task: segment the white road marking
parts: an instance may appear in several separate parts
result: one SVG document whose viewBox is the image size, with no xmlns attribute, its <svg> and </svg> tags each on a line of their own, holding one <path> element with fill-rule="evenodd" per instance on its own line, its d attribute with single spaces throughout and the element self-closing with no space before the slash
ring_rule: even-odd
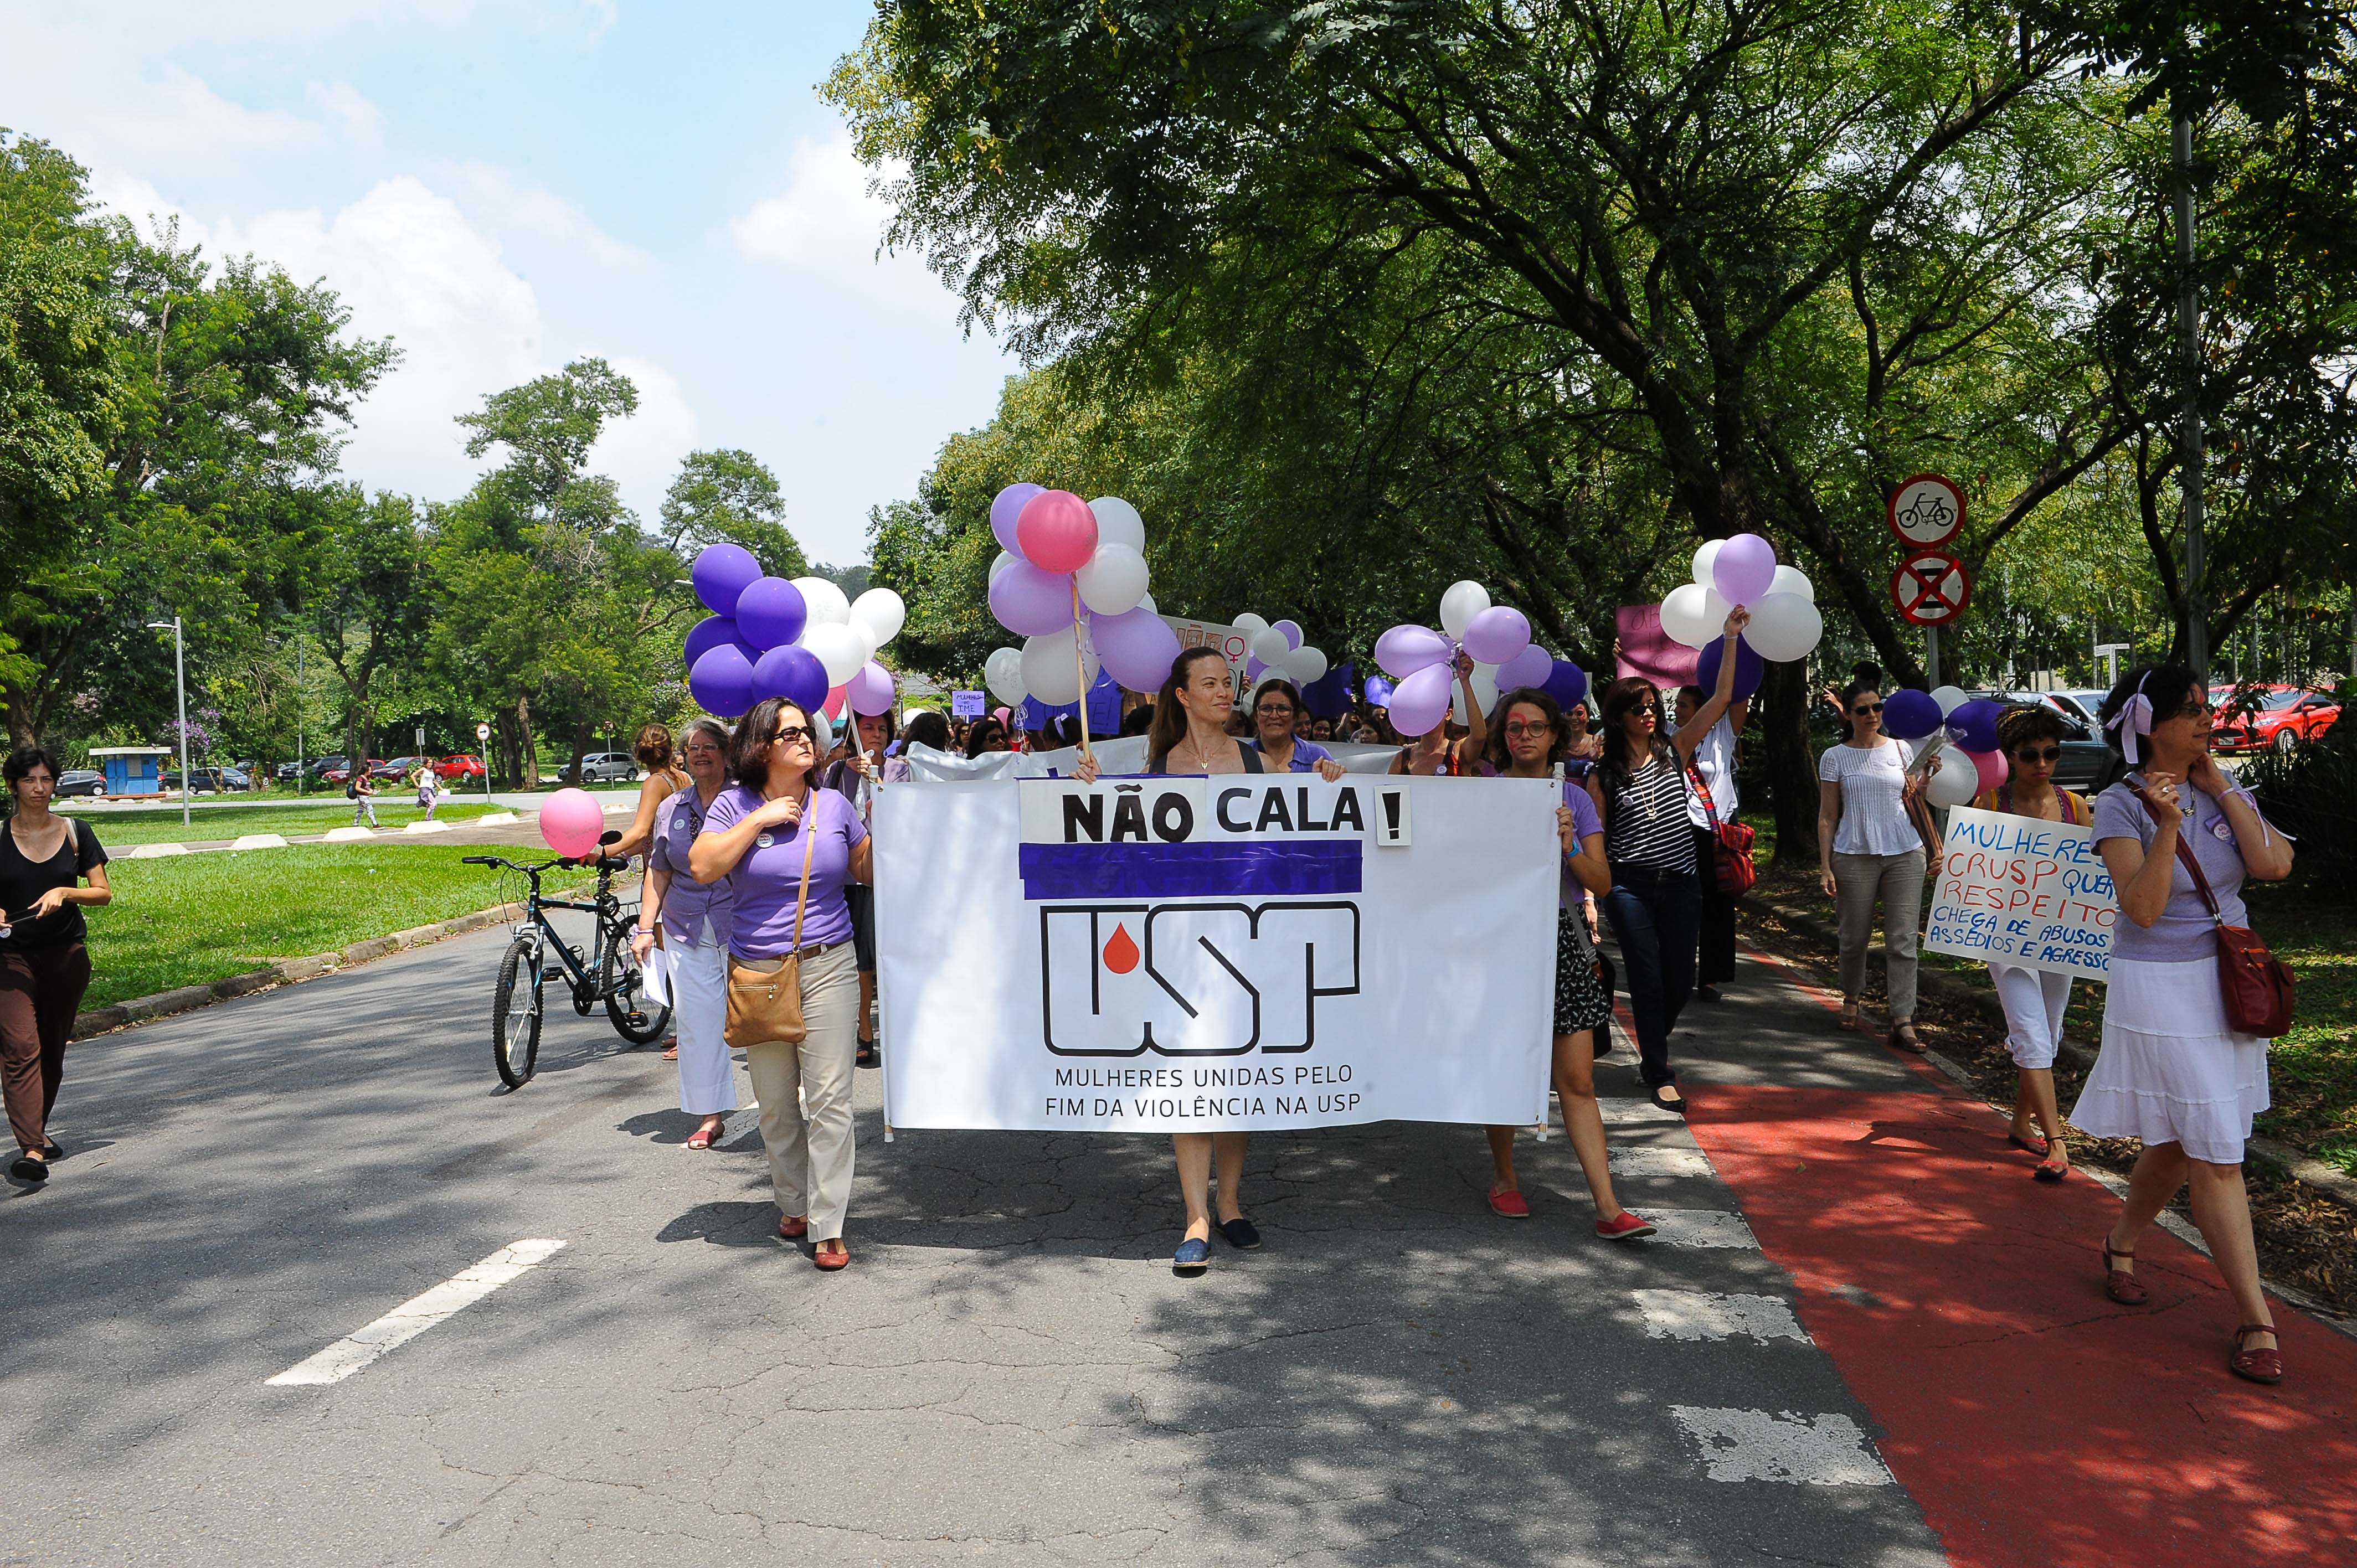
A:
<svg viewBox="0 0 2357 1568">
<path fill-rule="evenodd" d="M 1895 1482 L 1852 1418 L 1839 1413 L 1806 1414 L 1737 1409 L 1673 1406 L 1671 1413 L 1701 1450 L 1710 1479 L 1734 1482 L 1758 1480 L 1812 1486 L 1888 1486 Z"/>
<path fill-rule="evenodd" d="M 1657 1227 L 1657 1241 L 1676 1247 L 1758 1250 L 1759 1244 L 1741 1215 L 1731 1211 L 1648 1208 L 1641 1215 Z"/>
<path fill-rule="evenodd" d="M 1788 1303 L 1777 1297 L 1755 1294 L 1642 1289 L 1631 1293 L 1644 1317 L 1647 1334 L 1652 1338 L 1692 1341 L 1724 1340 L 1741 1334 L 1763 1344 L 1775 1337 L 1812 1344 Z"/>
<path fill-rule="evenodd" d="M 323 1385 L 338 1382 L 530 1270 L 566 1245 L 561 1240 L 526 1239 L 512 1244 L 399 1306 L 345 1338 L 265 1381 L 269 1386 Z"/>
<path fill-rule="evenodd" d="M 1609 1167 L 1614 1174 L 1635 1176 L 1711 1176 L 1716 1173 L 1707 1156 L 1699 1150 L 1667 1146 L 1631 1145 L 1609 1150 Z"/>
<path fill-rule="evenodd" d="M 1650 1100 L 1598 1097 L 1598 1104 L 1602 1120 L 1608 1124 L 1654 1122 L 1681 1122 L 1684 1119 L 1679 1113 L 1653 1105 Z"/>
</svg>

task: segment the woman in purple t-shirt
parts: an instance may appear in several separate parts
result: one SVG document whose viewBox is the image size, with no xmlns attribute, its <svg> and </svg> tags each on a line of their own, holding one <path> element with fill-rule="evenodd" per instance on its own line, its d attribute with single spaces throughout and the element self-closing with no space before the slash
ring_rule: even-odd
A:
<svg viewBox="0 0 2357 1568">
<path fill-rule="evenodd" d="M 842 1234 L 853 1176 L 855 1148 L 851 1107 L 858 988 L 845 883 L 872 881 L 867 828 L 841 792 L 815 788 L 817 733 L 811 716 L 794 703 L 772 698 L 756 704 L 732 737 L 729 760 L 735 786 L 717 796 L 689 854 L 691 874 L 701 883 L 733 877 L 730 968 L 772 972 L 797 951 L 806 1036 L 801 1043 L 757 1042 L 747 1052 L 785 1240 L 813 1237 L 816 1267 L 838 1271 L 850 1260 Z"/>
<path fill-rule="evenodd" d="M 2255 1115 L 2269 1106 L 2266 1040 L 2233 1032 L 2224 1014 L 2212 918 L 2179 854 L 2190 849 L 2228 923 L 2246 924 L 2238 889 L 2246 876 L 2277 881 L 2291 872 L 2292 845 L 2262 820 L 2249 793 L 2224 777 L 2208 752 L 2212 721 L 2205 687 L 2186 667 L 2165 665 L 2133 671 L 2115 688 L 2101 710 L 2107 735 L 2135 772 L 2096 798 L 2093 831 L 2125 917 L 2113 926 L 2100 1051 L 2070 1120 L 2095 1137 L 2137 1137 L 2146 1145 L 2133 1170 L 2124 1212 L 2103 1241 L 2107 1294 L 2131 1306 L 2149 1299 L 2134 1274 L 2134 1248 L 2143 1230 L 2190 1180 L 2192 1213 L 2242 1316 L 2229 1359 L 2230 1370 L 2253 1381 L 2279 1382 L 2282 1365 L 2257 1266 L 2241 1163 Z"/>
</svg>

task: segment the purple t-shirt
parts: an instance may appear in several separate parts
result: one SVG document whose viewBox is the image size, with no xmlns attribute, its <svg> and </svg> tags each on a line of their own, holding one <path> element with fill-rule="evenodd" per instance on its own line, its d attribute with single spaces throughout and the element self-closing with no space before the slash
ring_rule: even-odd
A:
<svg viewBox="0 0 2357 1568">
<path fill-rule="evenodd" d="M 2181 859 L 2172 854 L 2172 892 L 2160 918 L 2147 929 L 2122 916 L 2112 928 L 2111 956 L 2149 962 L 2190 962 L 2215 958 L 2214 923 Z M 2179 800 L 2195 805 L 2191 816 L 2182 819 L 2179 840 L 2190 846 L 2228 924 L 2247 925 L 2249 920 L 2238 890 L 2246 874 L 2238 841 L 2216 798 L 2188 784 L 2179 784 Z M 2093 802 L 2093 833 L 2098 848 L 2106 838 L 2136 838 L 2149 853 L 2157 829 L 2151 815 L 2129 790 L 2128 783 L 2144 784 L 2142 774 L 2104 790 Z"/>
<path fill-rule="evenodd" d="M 1329 758 L 1331 755 L 1324 746 L 1302 737 L 1296 736 L 1287 771 L 1294 773 L 1306 773 L 1313 771 L 1317 763 Z M 1248 744 L 1256 751 L 1266 752 L 1255 736 Z"/>
<path fill-rule="evenodd" d="M 844 895 L 852 848 L 869 835 L 851 804 L 839 791 L 820 788 L 806 796 L 806 815 L 791 832 L 777 826 L 764 831 L 730 875 L 734 894 L 729 950 L 741 958 L 780 958 L 791 950 L 806 844 L 802 834 L 806 825 L 818 836 L 812 855 L 810 894 L 802 919 L 801 944 L 805 947 L 844 941 L 852 936 L 852 921 Z M 724 832 L 763 805 L 760 795 L 742 786 L 732 786 L 716 798 L 705 819 L 704 833 Z"/>
<path fill-rule="evenodd" d="M 662 906 L 662 925 L 671 939 L 685 944 L 694 940 L 723 948 L 730 941 L 734 888 L 726 875 L 710 884 L 696 883 L 688 865 L 690 846 L 704 826 L 705 815 L 697 789 L 692 785 L 666 799 L 659 808 L 648 858 L 650 865 L 670 874 Z"/>
</svg>

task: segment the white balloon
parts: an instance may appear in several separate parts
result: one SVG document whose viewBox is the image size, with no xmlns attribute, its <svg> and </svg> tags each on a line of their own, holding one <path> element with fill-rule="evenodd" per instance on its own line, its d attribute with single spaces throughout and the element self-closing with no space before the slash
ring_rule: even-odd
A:
<svg viewBox="0 0 2357 1568">
<path fill-rule="evenodd" d="M 1142 517 L 1135 506 L 1121 498 L 1109 496 L 1092 500 L 1089 506 L 1097 521 L 1100 548 L 1106 543 L 1121 543 L 1144 555 L 1146 546 L 1146 532 Z"/>
<path fill-rule="evenodd" d="M 1794 594 L 1813 603 L 1813 587 L 1807 576 L 1794 566 L 1778 564 L 1769 594 Z"/>
<path fill-rule="evenodd" d="M 1021 674 L 1021 652 L 1013 647 L 1000 647 L 989 655 L 985 667 L 985 683 L 1002 703 L 1011 706 L 1020 703 L 1027 694 Z"/>
<path fill-rule="evenodd" d="M 1474 700 L 1484 715 L 1495 707 L 1499 695 L 1495 677 L 1498 667 L 1476 661 L 1469 679 Z M 1458 682 L 1452 692 L 1452 714 L 1458 723 L 1469 725 L 1470 720 L 1464 682 Z"/>
<path fill-rule="evenodd" d="M 1699 650 L 1721 634 L 1727 608 L 1714 590 L 1689 584 L 1677 586 L 1663 600 L 1660 610 L 1663 634 L 1681 645 Z"/>
<path fill-rule="evenodd" d="M 1029 695 L 1050 707 L 1078 701 L 1085 680 L 1093 682 L 1097 665 L 1092 651 L 1082 650 L 1079 659 L 1085 667 L 1085 676 L 1076 663 L 1076 627 L 1068 627 L 1056 632 L 1027 639 L 1020 658 L 1021 680 Z"/>
<path fill-rule="evenodd" d="M 1707 589 L 1716 587 L 1713 574 L 1717 556 L 1724 543 L 1725 540 L 1714 539 L 1704 542 L 1695 552 L 1692 559 L 1692 582 L 1697 585 Z"/>
<path fill-rule="evenodd" d="M 865 631 L 874 645 L 878 648 L 891 641 L 905 625 L 906 607 L 900 596 L 893 589 L 878 587 L 866 591 L 850 606 L 850 623 Z"/>
<path fill-rule="evenodd" d="M 865 652 L 861 667 L 875 660 L 880 646 L 868 627 L 855 619 L 847 628 L 857 639 Z"/>
<path fill-rule="evenodd" d="M 1461 580 L 1446 590 L 1440 601 L 1440 617 L 1443 628 L 1451 639 L 1461 640 L 1473 618 L 1491 607 L 1490 595 L 1479 583 L 1469 580 Z"/>
<path fill-rule="evenodd" d="M 801 646 L 819 659 L 825 671 L 830 688 L 842 686 L 873 656 L 861 635 L 847 624 L 825 623 L 807 626 L 800 640 Z"/>
<path fill-rule="evenodd" d="M 1320 650 L 1313 646 L 1307 645 L 1290 653 L 1281 666 L 1287 676 L 1298 685 L 1306 686 L 1325 677 L 1329 668 L 1328 658 Z"/>
<path fill-rule="evenodd" d="M 1283 633 L 1272 628 L 1257 632 L 1250 639 L 1250 652 L 1264 664 L 1274 669 L 1282 668 L 1294 650 Z"/>
<path fill-rule="evenodd" d="M 1979 792 L 1978 771 L 1971 757 L 1953 746 L 1941 750 L 1928 774 L 1924 797 L 1933 804 L 1951 808 L 1968 805 Z"/>
<path fill-rule="evenodd" d="M 1823 615 L 1812 602 L 1793 594 L 1771 593 L 1749 607 L 1751 618 L 1741 637 L 1764 660 L 1777 663 L 1803 658 L 1817 643 L 1823 634 Z"/>
<path fill-rule="evenodd" d="M 996 577 L 1019 559 L 1012 553 L 1002 549 L 993 561 L 989 570 L 988 584 L 995 585 Z"/>
<path fill-rule="evenodd" d="M 1145 595 L 1148 578 L 1148 567 L 1142 554 L 1125 542 L 1101 543 L 1090 562 L 1075 575 L 1081 598 L 1088 609 L 1097 614 L 1114 616 L 1134 609 Z"/>
<path fill-rule="evenodd" d="M 1938 704 L 1943 719 L 1970 698 L 1963 690 L 1953 685 L 1943 685 L 1932 691 L 1930 694 Z"/>
<path fill-rule="evenodd" d="M 1269 628 L 1269 623 L 1265 618 L 1248 611 L 1238 614 L 1230 624 L 1244 634 L 1248 643 L 1253 637 Z"/>
<path fill-rule="evenodd" d="M 1150 593 L 1140 596 L 1139 607 L 1143 607 L 1150 613 L 1158 615 L 1158 609 Z"/>
<path fill-rule="evenodd" d="M 849 602 L 840 588 L 829 580 L 815 576 L 791 578 L 792 585 L 802 594 L 808 612 L 808 625 L 847 624 L 850 613 Z"/>
</svg>

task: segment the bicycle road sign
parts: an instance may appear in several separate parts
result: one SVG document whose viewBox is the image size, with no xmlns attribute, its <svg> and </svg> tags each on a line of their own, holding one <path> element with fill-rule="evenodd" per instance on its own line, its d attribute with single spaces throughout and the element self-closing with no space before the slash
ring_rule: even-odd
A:
<svg viewBox="0 0 2357 1568">
<path fill-rule="evenodd" d="M 1970 602 L 1971 575 L 1960 561 L 1939 551 L 1926 550 L 1914 553 L 1902 561 L 1891 580 L 1892 600 L 1903 617 L 1914 624 L 1928 627 L 1945 626 L 1961 615 Z"/>
<path fill-rule="evenodd" d="M 1888 521 L 1892 532 L 1904 543 L 1925 551 L 1944 545 L 1957 535 L 1964 522 L 1965 499 L 1961 488 L 1943 476 L 1920 473 L 1907 478 L 1891 491 L 1887 504 Z"/>
</svg>

